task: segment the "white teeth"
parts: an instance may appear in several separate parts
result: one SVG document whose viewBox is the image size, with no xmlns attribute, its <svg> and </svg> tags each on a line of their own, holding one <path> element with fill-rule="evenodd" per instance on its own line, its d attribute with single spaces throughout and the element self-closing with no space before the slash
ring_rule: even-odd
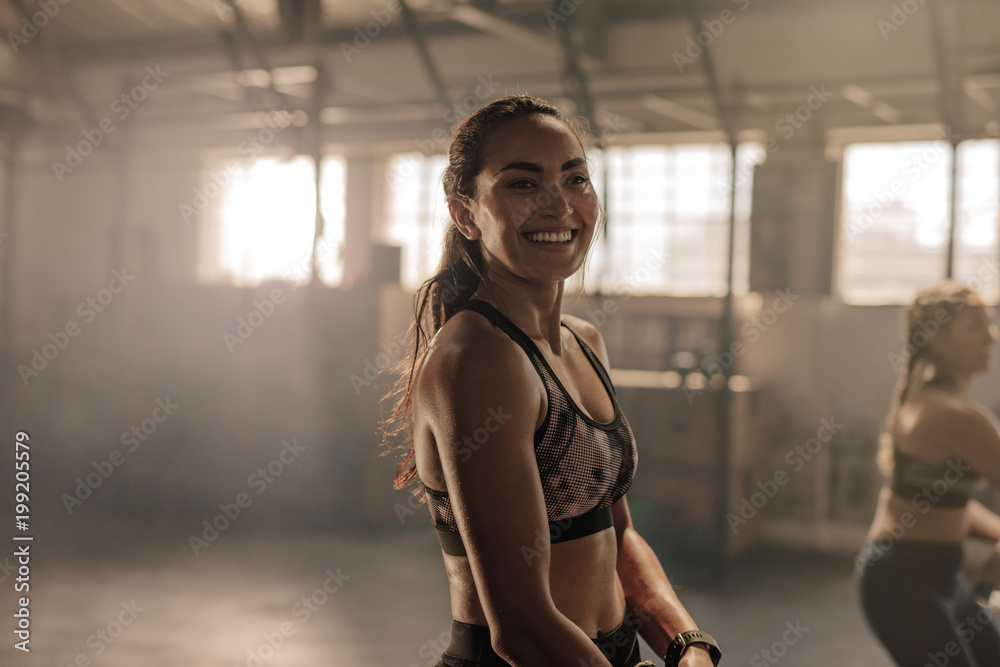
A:
<svg viewBox="0 0 1000 667">
<path fill-rule="evenodd" d="M 558 232 L 560 233 L 540 232 L 531 233 L 525 236 L 532 242 L 567 242 L 571 240 L 572 236 L 572 231 Z"/>
</svg>

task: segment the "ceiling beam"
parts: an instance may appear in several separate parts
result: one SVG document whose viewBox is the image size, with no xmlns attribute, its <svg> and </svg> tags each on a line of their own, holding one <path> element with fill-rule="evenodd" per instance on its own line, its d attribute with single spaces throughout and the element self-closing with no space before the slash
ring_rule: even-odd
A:
<svg viewBox="0 0 1000 667">
<path fill-rule="evenodd" d="M 717 117 L 677 103 L 657 95 L 649 94 L 641 97 L 641 104 L 645 109 L 700 130 L 719 130 L 722 124 Z"/>
<path fill-rule="evenodd" d="M 737 140 L 738 129 L 736 122 L 734 105 L 725 99 L 723 89 L 719 81 L 717 72 L 713 57 L 713 49 L 709 46 L 702 47 L 701 60 L 703 70 L 708 83 L 708 89 L 712 96 L 722 127 L 730 138 L 731 143 L 735 144 Z M 697 35 L 702 28 L 701 13 L 692 0 L 680 0 L 681 4 L 685 8 L 690 27 L 693 35 Z"/>
<path fill-rule="evenodd" d="M 566 49 L 550 37 L 520 25 L 508 19 L 482 9 L 468 5 L 458 5 L 449 11 L 448 16 L 454 21 L 476 30 L 529 48 L 539 53 L 556 58 L 563 57 Z M 597 67 L 598 63 L 591 57 L 585 54 L 580 54 L 577 61 L 589 68 Z M 569 21 L 560 21 L 556 29 L 561 30 Z M 544 14 L 538 20 L 544 19 Z"/>
<path fill-rule="evenodd" d="M 252 84 L 254 88 L 266 90 L 270 93 L 271 101 L 267 105 L 273 110 L 288 109 L 290 100 L 288 96 L 276 88 L 274 84 L 274 78 L 265 47 L 260 42 L 251 32 L 239 4 L 239 0 L 227 0 L 228 5 L 233 11 L 234 22 L 236 27 L 234 40 L 231 46 L 232 53 L 238 72 L 245 69 L 240 64 L 238 56 L 239 41 L 245 42 L 256 61 L 257 67 L 265 72 L 266 76 L 261 78 L 260 82 L 263 86 Z"/>
<path fill-rule="evenodd" d="M 569 90 L 570 97 L 575 101 L 578 113 L 584 117 L 589 124 L 589 128 L 596 138 L 599 148 L 603 144 L 600 130 L 595 113 L 594 103 L 589 89 L 587 77 L 580 65 L 580 57 L 575 46 L 570 29 L 570 22 L 567 16 L 566 20 L 559 22 L 557 28 L 560 40 L 564 62 L 564 79 Z M 559 3 L 566 0 L 552 0 L 555 10 L 559 11 Z"/>
<path fill-rule="evenodd" d="M 841 92 L 844 98 L 853 103 L 857 106 L 868 110 L 874 115 L 889 124 L 897 124 L 901 122 L 903 118 L 903 114 L 897 109 L 891 105 L 883 101 L 876 101 L 874 95 L 870 92 L 854 84 L 849 84 L 844 86 Z"/>
<path fill-rule="evenodd" d="M 439 72 L 430 54 L 421 28 L 408 4 L 407 0 L 397 0 L 402 10 L 404 25 L 417 50 L 424 68 L 433 85 L 439 102 L 447 109 L 451 106 L 450 98 Z"/>
<path fill-rule="evenodd" d="M 964 94 L 977 103 L 985 110 L 992 113 L 996 113 L 1000 109 L 995 98 L 986 91 L 982 84 L 978 81 L 977 77 L 965 76 L 962 82 Z"/>
</svg>

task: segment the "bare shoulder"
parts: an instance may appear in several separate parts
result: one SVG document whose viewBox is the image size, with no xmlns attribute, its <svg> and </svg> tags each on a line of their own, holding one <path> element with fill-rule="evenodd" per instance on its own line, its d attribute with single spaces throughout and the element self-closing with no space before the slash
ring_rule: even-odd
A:
<svg viewBox="0 0 1000 667">
<path fill-rule="evenodd" d="M 917 426 L 921 429 L 923 441 L 931 443 L 943 443 L 950 456 L 957 455 L 964 460 L 981 476 L 1000 486 L 1000 427 L 995 416 L 986 408 L 974 402 L 938 389 L 924 390 L 916 402 L 920 409 Z"/>
<path fill-rule="evenodd" d="M 515 396 L 538 400 L 537 376 L 527 356 L 511 338 L 479 314 L 471 311 L 463 311 L 453 316 L 441 329 L 431 343 L 417 379 L 416 390 L 427 407 L 449 420 L 454 418 L 453 411 L 465 409 L 475 410 L 477 404 L 494 401 L 504 396 L 508 402 Z"/>
<path fill-rule="evenodd" d="M 919 408 L 920 420 L 928 422 L 944 422 L 951 426 L 959 425 L 964 422 L 977 422 L 986 417 L 985 411 L 976 403 L 947 391 L 931 387 L 924 389 L 914 403 Z"/>
<path fill-rule="evenodd" d="M 969 400 L 970 405 L 969 409 L 976 412 L 980 418 L 985 420 L 994 428 L 1000 431 L 1000 421 L 994 412 L 979 402 Z"/>
<path fill-rule="evenodd" d="M 980 441 L 985 437 L 995 435 L 1000 427 L 996 417 L 986 408 L 977 403 L 936 388 L 928 388 L 922 391 L 914 406 L 918 408 L 915 428 L 938 436 L 939 440 L 952 442 L 962 449 L 964 444 L 970 441 Z"/>
<path fill-rule="evenodd" d="M 595 325 L 579 317 L 563 313 L 562 318 L 563 322 L 569 326 L 598 356 L 606 368 L 610 366 L 606 347 L 599 330 Z"/>
<path fill-rule="evenodd" d="M 961 405 L 950 406 L 947 413 L 949 418 L 953 420 L 955 424 L 964 428 L 965 432 L 980 435 L 985 432 L 996 434 L 1000 429 L 1000 422 L 990 410 L 977 402 L 971 401 L 961 401 Z"/>
<path fill-rule="evenodd" d="M 561 313 L 562 320 L 590 344 L 590 340 L 599 341 L 601 338 L 598 328 L 590 322 L 577 316 L 566 313 Z"/>
</svg>

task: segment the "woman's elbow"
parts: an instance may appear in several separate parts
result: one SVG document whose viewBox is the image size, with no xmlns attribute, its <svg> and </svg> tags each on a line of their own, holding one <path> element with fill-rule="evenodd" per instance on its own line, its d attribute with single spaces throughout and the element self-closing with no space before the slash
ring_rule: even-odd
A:
<svg viewBox="0 0 1000 667">
<path fill-rule="evenodd" d="M 491 623 L 491 641 L 494 651 L 507 662 L 516 665 L 530 665 L 543 664 L 543 649 L 545 638 L 556 629 L 551 619 L 536 611 L 536 613 L 523 613 L 511 614 L 506 618 Z"/>
<path fill-rule="evenodd" d="M 528 628 L 506 625 L 491 633 L 491 641 L 493 649 L 497 655 L 512 665 L 522 665 L 537 664 L 539 657 L 538 644 Z"/>
</svg>

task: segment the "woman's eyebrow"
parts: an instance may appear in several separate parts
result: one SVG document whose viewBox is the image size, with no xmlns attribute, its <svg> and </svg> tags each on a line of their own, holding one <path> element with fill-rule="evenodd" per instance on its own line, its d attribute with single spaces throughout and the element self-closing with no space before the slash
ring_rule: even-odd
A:
<svg viewBox="0 0 1000 667">
<path fill-rule="evenodd" d="M 540 173 L 544 170 L 538 163 L 524 162 L 512 162 L 503 166 L 498 172 L 499 173 L 509 170 L 519 170 Z M 566 162 L 561 166 L 561 171 L 566 171 L 582 164 L 586 161 L 581 157 L 577 157 Z"/>
</svg>

